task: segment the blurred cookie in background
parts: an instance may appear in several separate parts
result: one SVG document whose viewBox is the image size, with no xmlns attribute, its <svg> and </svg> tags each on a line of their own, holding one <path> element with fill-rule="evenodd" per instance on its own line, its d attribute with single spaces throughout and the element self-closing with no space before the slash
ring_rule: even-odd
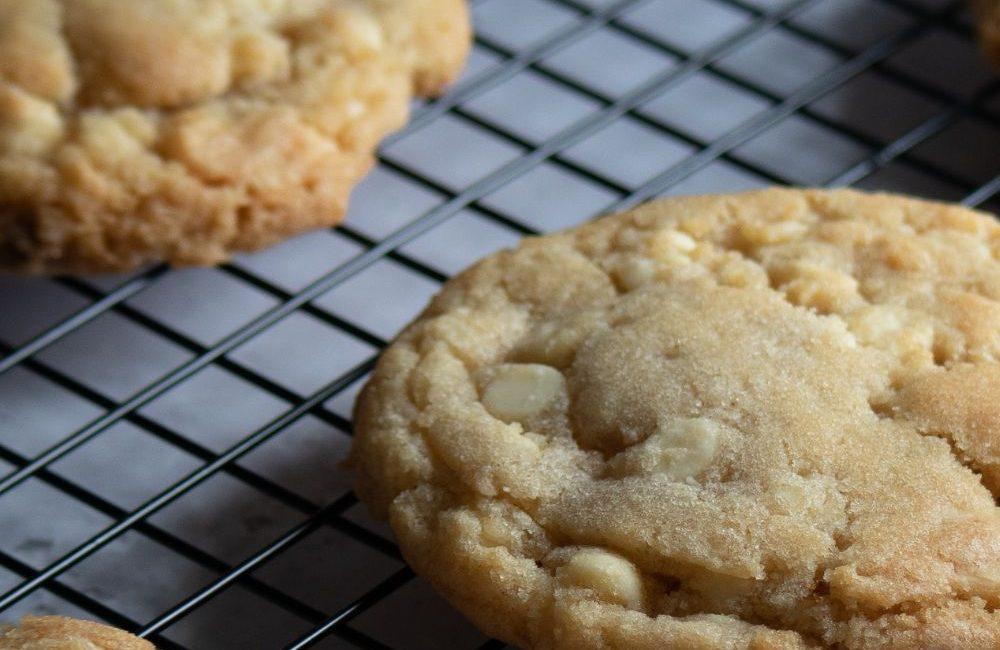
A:
<svg viewBox="0 0 1000 650">
<path fill-rule="evenodd" d="M 184 266 L 210 264 L 227 259 L 233 252 L 257 249 L 304 230 L 332 225 L 344 216 L 350 190 L 372 165 L 374 149 L 384 135 L 404 124 L 412 95 L 433 96 L 458 75 L 470 45 L 469 13 L 463 0 L 347 1 L 288 3 L 229 2 L 165 3 L 154 0 L 12 0 L 0 3 L 0 270 L 27 272 L 119 272 L 156 260 Z"/>
</svg>

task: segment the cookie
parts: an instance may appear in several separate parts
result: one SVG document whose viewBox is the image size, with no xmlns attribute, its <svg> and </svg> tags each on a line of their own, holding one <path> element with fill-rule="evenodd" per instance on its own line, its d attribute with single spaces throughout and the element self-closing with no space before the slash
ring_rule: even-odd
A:
<svg viewBox="0 0 1000 650">
<path fill-rule="evenodd" d="M 1000 475 L 1000 225 L 982 212 L 898 196 L 848 191 L 772 189 L 753 193 L 667 199 L 495 254 L 450 281 L 419 318 L 386 349 L 356 405 L 354 458 L 359 494 L 376 515 L 388 517 L 407 561 L 485 632 L 524 648 L 1000 648 L 1000 513 L 995 503 Z"/>
<path fill-rule="evenodd" d="M 985 53 L 991 61 L 1000 66 L 1000 0 L 973 0 L 973 9 L 977 19 L 977 29 L 980 43 Z"/>
<path fill-rule="evenodd" d="M 469 17 L 463 0 L 311 0 L 304 2 L 256 2 L 245 0 L 6 0 L 0 4 L 0 269 L 27 272 L 122 271 L 156 260 L 179 265 L 213 264 L 238 251 L 254 250 L 301 231 L 334 224 L 343 216 L 350 190 L 370 167 L 380 137 L 404 124 L 412 94 L 434 95 L 458 74 L 470 44 Z"/>
<path fill-rule="evenodd" d="M 153 645 L 144 640 L 112 627 L 92 622 L 56 616 L 42 616 L 24 618 L 19 627 L 0 628 L 0 650 L 155 650 Z"/>
</svg>

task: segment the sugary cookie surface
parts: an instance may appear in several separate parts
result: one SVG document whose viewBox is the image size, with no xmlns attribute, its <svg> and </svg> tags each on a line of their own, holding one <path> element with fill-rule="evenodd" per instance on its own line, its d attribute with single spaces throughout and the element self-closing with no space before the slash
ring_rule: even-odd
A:
<svg viewBox="0 0 1000 650">
<path fill-rule="evenodd" d="M 997 648 L 1000 639 L 1000 513 L 995 502 L 1000 475 L 1000 229 L 990 217 L 961 208 L 886 195 L 778 189 L 739 195 L 679 198 L 661 201 L 492 256 L 448 283 L 423 315 L 386 350 L 357 405 L 355 454 L 361 496 L 378 514 L 388 515 L 408 561 L 486 632 L 527 648 Z"/>
<path fill-rule="evenodd" d="M 148 642 L 118 629 L 93 622 L 55 616 L 41 616 L 39 617 L 26 617 L 18 627 L 0 627 L 0 650 L 154 650 L 154 646 Z"/>
<path fill-rule="evenodd" d="M 350 189 L 369 167 L 379 138 L 403 124 L 412 93 L 433 94 L 458 74 L 470 42 L 467 10 L 463 0 L 0 0 L 0 268 L 28 271 L 127 269 L 154 259 L 181 264 L 213 264 L 237 250 L 254 249 L 301 230 L 335 223 L 343 214 Z"/>
</svg>

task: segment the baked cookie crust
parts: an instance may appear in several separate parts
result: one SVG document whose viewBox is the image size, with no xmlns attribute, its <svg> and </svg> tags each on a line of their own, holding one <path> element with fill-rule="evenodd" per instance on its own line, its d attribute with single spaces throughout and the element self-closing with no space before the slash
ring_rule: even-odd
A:
<svg viewBox="0 0 1000 650">
<path fill-rule="evenodd" d="M 112 627 L 94 622 L 56 616 L 24 617 L 19 627 L 0 627 L 0 650 L 155 650 L 153 645 L 149 642 Z"/>
<path fill-rule="evenodd" d="M 0 4 L 0 269 L 27 272 L 121 271 L 152 261 L 197 265 L 217 263 L 237 251 L 255 250 L 299 231 L 335 224 L 344 214 L 350 190 L 369 168 L 379 139 L 404 123 L 412 94 L 434 95 L 459 74 L 470 44 L 469 17 L 464 0 L 318 0 L 265 2 L 258 0 L 3 0 Z"/>
<path fill-rule="evenodd" d="M 429 308 L 386 349 L 356 406 L 354 459 L 360 496 L 377 515 L 388 517 L 408 562 L 485 632 L 524 648 L 1000 648 L 1000 513 L 996 504 L 1000 474 L 1000 226 L 985 213 L 905 197 L 849 191 L 773 189 L 753 193 L 668 199 L 562 233 L 526 240 L 517 248 L 487 258 L 446 284 Z"/>
</svg>

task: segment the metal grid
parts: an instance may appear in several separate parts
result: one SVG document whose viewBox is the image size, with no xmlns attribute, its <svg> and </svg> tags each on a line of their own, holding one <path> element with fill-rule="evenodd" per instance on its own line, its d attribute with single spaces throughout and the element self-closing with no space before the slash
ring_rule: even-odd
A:
<svg viewBox="0 0 1000 650">
<path fill-rule="evenodd" d="M 409 126 L 385 141 L 377 168 L 358 190 L 346 224 L 213 269 L 175 272 L 157 266 L 129 277 L 0 280 L 0 579 L 0 621 L 33 610 L 96 617 L 140 634 L 163 648 L 287 647 L 366 648 L 502 647 L 471 629 L 406 568 L 385 527 L 368 520 L 349 488 L 348 472 L 332 466 L 348 446 L 350 404 L 379 350 L 453 271 L 525 234 L 554 230 L 662 194 L 730 190 L 767 184 L 851 185 L 896 190 L 983 206 L 1000 190 L 998 84 L 976 52 L 961 3 L 926 0 L 481 0 L 474 3 L 478 38 L 468 73 L 448 96 L 418 107 Z"/>
</svg>

